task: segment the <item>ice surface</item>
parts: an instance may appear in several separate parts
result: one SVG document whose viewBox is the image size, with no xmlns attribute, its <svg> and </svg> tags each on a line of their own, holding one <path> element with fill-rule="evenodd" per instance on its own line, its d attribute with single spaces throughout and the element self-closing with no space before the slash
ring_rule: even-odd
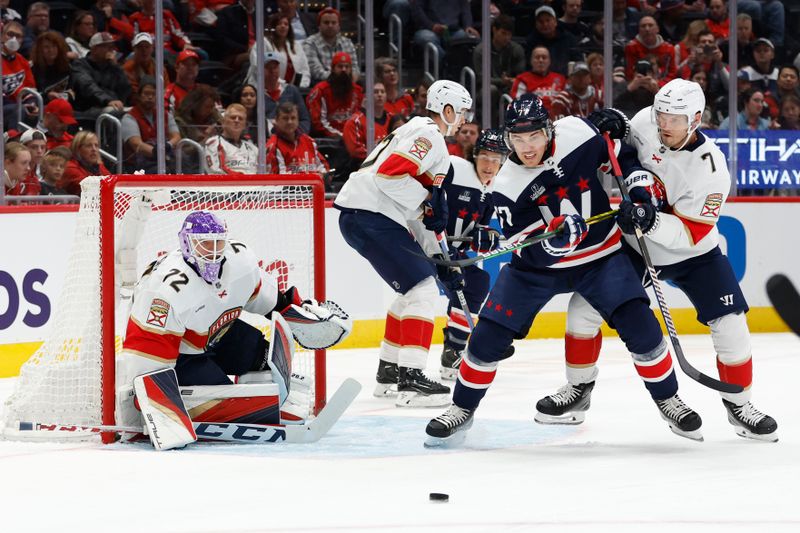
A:
<svg viewBox="0 0 800 533">
<path fill-rule="evenodd" d="M 675 436 L 660 418 L 618 339 L 604 339 L 599 376 L 585 424 L 578 426 L 544 426 L 533 423 L 535 401 L 564 384 L 563 349 L 560 339 L 518 342 L 515 356 L 502 364 L 463 447 L 457 450 L 428 450 L 423 447 L 425 423 L 444 409 L 396 409 L 389 400 L 372 398 L 376 350 L 329 351 L 329 388 L 350 375 L 365 385 L 360 396 L 332 432 L 317 444 L 256 446 L 199 444 L 180 451 L 154 452 L 148 444 L 130 445 L 57 444 L 0 442 L 0 532 L 36 531 L 194 532 L 321 531 L 676 531 L 800 531 L 797 481 L 800 476 L 799 377 L 800 339 L 790 334 L 754 335 L 754 405 L 778 419 L 780 443 L 751 442 L 735 435 L 718 396 L 679 373 L 682 398 L 703 416 L 705 442 L 697 443 Z M 691 362 L 703 371 L 717 375 L 709 336 L 682 336 L 682 344 Z M 449 493 L 450 503 L 429 503 L 429 492 Z M 431 349 L 429 373 L 436 371 L 440 346 Z M 0 380 L 0 398 L 10 393 L 14 379 Z"/>
</svg>

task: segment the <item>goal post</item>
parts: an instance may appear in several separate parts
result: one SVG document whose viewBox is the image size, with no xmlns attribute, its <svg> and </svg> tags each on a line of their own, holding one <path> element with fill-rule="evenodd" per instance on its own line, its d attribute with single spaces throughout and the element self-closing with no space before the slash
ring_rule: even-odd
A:
<svg viewBox="0 0 800 533">
<path fill-rule="evenodd" d="M 245 243 L 259 259 L 259 266 L 274 275 L 281 290 L 295 285 L 302 295 L 325 300 L 325 243 L 324 186 L 321 178 L 311 175 L 118 175 L 85 178 L 65 279 L 46 341 L 22 367 L 15 390 L 2 407 L 2 428 L 5 438 L 24 438 L 12 429 L 21 422 L 85 425 L 115 425 L 116 359 L 120 352 L 133 285 L 149 264 L 160 256 L 178 248 L 178 232 L 183 219 L 194 210 L 212 211 L 227 222 L 229 238 Z M 313 381 L 310 409 L 316 414 L 324 405 L 326 396 L 325 350 L 309 351 L 297 347 L 292 368 Z M 270 323 L 263 317 L 243 313 L 241 318 L 267 332 Z M 103 440 L 109 442 L 111 435 L 104 435 Z"/>
</svg>

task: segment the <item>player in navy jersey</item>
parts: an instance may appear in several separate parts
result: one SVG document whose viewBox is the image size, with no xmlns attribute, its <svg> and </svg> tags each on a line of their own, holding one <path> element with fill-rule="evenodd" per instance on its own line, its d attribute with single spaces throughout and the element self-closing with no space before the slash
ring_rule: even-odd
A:
<svg viewBox="0 0 800 533">
<path fill-rule="evenodd" d="M 637 225 L 644 234 L 649 254 L 661 280 L 672 282 L 686 294 L 696 309 L 698 321 L 709 327 L 716 355 L 720 381 L 741 385 L 744 390 L 737 393 L 720 393 L 730 421 L 739 436 L 771 442 L 777 441 L 777 423 L 774 418 L 756 409 L 751 402 L 753 375 L 750 337 L 745 316 L 749 308 L 729 261 L 720 249 L 717 225 L 730 185 L 730 177 L 723 153 L 698 130 L 705 103 L 703 91 L 697 83 L 675 78 L 656 94 L 653 106 L 643 109 L 632 118 L 630 133 L 621 147 L 619 159 L 631 198 L 641 210 L 628 201 L 621 202 L 619 224 L 629 245 L 626 249 L 637 271 L 644 277 L 645 267 L 633 234 Z M 558 410 L 566 417 L 572 409 L 571 402 L 564 400 L 564 394 L 582 384 L 595 381 L 597 375 L 596 362 L 599 355 L 601 317 L 577 294 L 571 299 L 568 309 L 568 333 L 566 341 L 567 385 L 556 393 L 541 399 L 537 405 L 549 411 Z"/>
<path fill-rule="evenodd" d="M 471 237 L 471 242 L 455 241 L 451 247 L 455 249 L 452 258 L 464 258 L 468 250 L 487 252 L 495 249 L 499 246 L 500 235 L 498 231 L 489 227 L 494 211 L 492 200 L 493 180 L 505 160 L 508 151 L 502 132 L 497 129 L 485 129 L 479 136 L 468 160 L 450 155 L 451 164 L 454 170 L 452 179 L 447 179 L 444 184 L 449 210 L 447 235 L 454 237 Z M 451 293 L 449 297 L 447 326 L 444 330 L 444 345 L 441 357 L 441 374 L 443 379 L 455 380 L 469 333 L 469 328 L 465 313 L 456 295 Z M 465 284 L 463 291 L 467 306 L 471 313 L 477 312 L 488 294 L 490 282 L 489 274 L 476 264 L 463 268 Z"/>
<path fill-rule="evenodd" d="M 636 369 L 663 417 L 675 434 L 700 440 L 701 418 L 677 396 L 678 385 L 669 350 L 658 323 L 649 306 L 649 300 L 627 256 L 621 252 L 621 233 L 613 218 L 599 222 L 588 229 L 585 219 L 610 210 L 609 200 L 598 178 L 598 168 L 608 162 L 607 145 L 592 122 L 576 117 L 567 117 L 552 123 L 538 96 L 527 94 L 515 100 L 507 109 L 504 127 L 507 142 L 513 152 L 496 177 L 493 198 L 503 231 L 510 243 L 537 233 L 563 227 L 558 235 L 521 250 L 501 272 L 480 313 L 480 320 L 471 337 L 460 367 L 451 405 L 446 412 L 430 421 L 426 429 L 428 446 L 434 446 L 460 439 L 472 424 L 474 412 L 494 379 L 499 361 L 513 353 L 509 349 L 514 339 L 525 337 L 538 311 L 556 294 L 578 292 L 600 312 L 609 324 L 615 327 L 632 356 Z M 608 110 L 618 121 L 611 136 L 622 139 L 630 126 L 622 113 Z"/>
</svg>

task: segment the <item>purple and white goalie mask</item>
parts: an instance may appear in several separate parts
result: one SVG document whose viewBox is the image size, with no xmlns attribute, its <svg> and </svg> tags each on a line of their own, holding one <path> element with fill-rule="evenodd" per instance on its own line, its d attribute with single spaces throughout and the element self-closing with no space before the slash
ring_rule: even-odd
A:
<svg viewBox="0 0 800 533">
<path fill-rule="evenodd" d="M 179 237 L 182 254 L 185 261 L 194 266 L 205 281 L 211 284 L 218 281 L 227 242 L 227 225 L 214 214 L 204 211 L 196 211 L 187 216 L 179 232 Z"/>
</svg>

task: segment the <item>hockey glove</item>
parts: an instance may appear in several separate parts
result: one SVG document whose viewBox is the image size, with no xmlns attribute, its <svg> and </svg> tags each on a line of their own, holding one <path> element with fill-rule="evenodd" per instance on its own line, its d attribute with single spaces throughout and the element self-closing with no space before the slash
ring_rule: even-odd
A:
<svg viewBox="0 0 800 533">
<path fill-rule="evenodd" d="M 568 254 L 574 250 L 582 241 L 586 236 L 588 232 L 588 227 L 584 219 L 578 215 L 562 215 L 553 219 L 548 226 L 547 231 L 554 231 L 563 225 L 563 229 L 561 233 L 542 242 L 542 246 L 547 253 L 553 256 L 563 256 Z"/>
<path fill-rule="evenodd" d="M 635 204 L 628 200 L 623 200 L 620 204 L 617 218 L 617 222 L 622 232 L 628 234 L 634 234 L 636 226 L 645 234 L 650 233 L 657 225 L 658 215 L 655 207 L 651 204 L 647 203 Z"/>
<path fill-rule="evenodd" d="M 492 251 L 499 247 L 500 240 L 500 236 L 499 232 L 487 226 L 476 226 L 472 233 L 472 237 L 473 239 L 471 247 L 475 252 L 484 253 Z"/>
<path fill-rule="evenodd" d="M 631 172 L 623 181 L 628 189 L 630 198 L 633 203 L 645 203 L 653 205 L 659 211 L 663 210 L 666 203 L 666 192 L 662 183 L 656 179 L 656 176 L 651 172 L 643 169 L 639 169 Z"/>
<path fill-rule="evenodd" d="M 423 203 L 423 223 L 426 229 L 438 234 L 446 230 L 448 217 L 448 209 L 444 190 L 439 187 L 434 187 L 431 192 L 431 198 Z"/>
<path fill-rule="evenodd" d="M 601 134 L 607 131 L 612 139 L 623 139 L 628 135 L 630 128 L 630 123 L 626 115 L 622 112 L 613 108 L 606 108 L 601 110 L 592 112 L 588 117 L 588 120 L 597 127 Z"/>
<path fill-rule="evenodd" d="M 437 265 L 437 276 L 443 287 L 450 292 L 455 292 L 463 289 L 465 285 L 464 278 L 459 269 L 442 265 Z M 435 257 L 443 258 L 443 256 L 439 255 Z"/>
</svg>

